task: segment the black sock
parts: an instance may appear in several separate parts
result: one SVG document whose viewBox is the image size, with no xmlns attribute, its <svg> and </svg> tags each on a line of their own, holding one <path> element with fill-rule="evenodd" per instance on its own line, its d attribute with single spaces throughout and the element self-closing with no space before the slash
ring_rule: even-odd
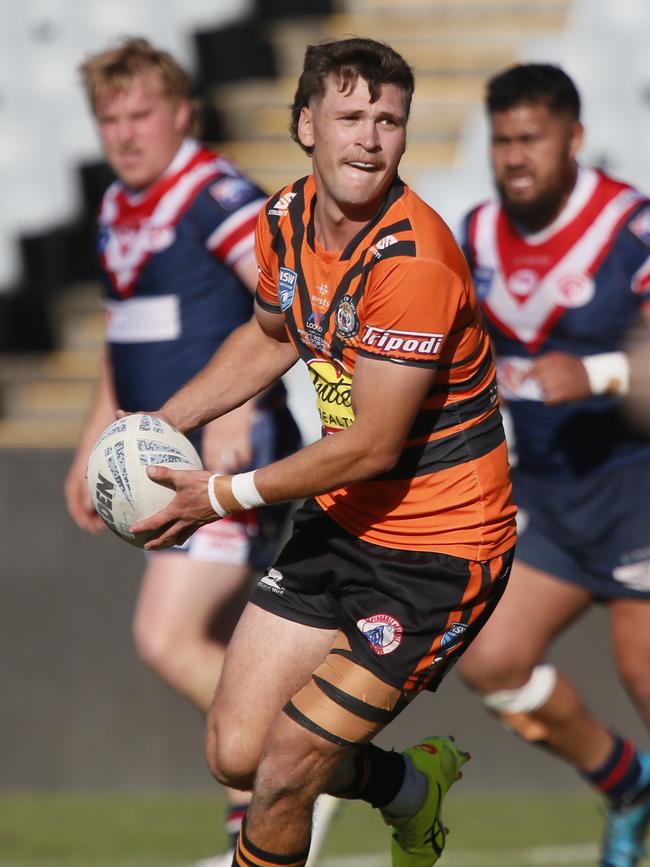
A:
<svg viewBox="0 0 650 867">
<path fill-rule="evenodd" d="M 399 752 L 383 750 L 370 743 L 360 748 L 355 758 L 355 779 L 349 790 L 335 795 L 343 798 L 364 800 L 376 808 L 380 808 L 390 803 L 395 797 L 401 788 L 405 774 L 406 766 L 404 757 Z"/>
</svg>

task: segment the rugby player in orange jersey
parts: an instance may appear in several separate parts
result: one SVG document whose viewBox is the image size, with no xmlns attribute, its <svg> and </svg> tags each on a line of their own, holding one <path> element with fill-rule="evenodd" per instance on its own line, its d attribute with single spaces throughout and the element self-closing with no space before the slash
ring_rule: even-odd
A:
<svg viewBox="0 0 650 867">
<path fill-rule="evenodd" d="M 308 857 L 313 803 L 320 792 L 369 801 L 393 828 L 392 862 L 395 867 L 431 867 L 446 843 L 440 803 L 468 757 L 449 738 L 431 737 L 402 753 L 379 749 L 371 741 L 422 689 L 433 690 L 487 620 L 506 585 L 515 537 L 507 457 L 489 342 L 477 306 L 466 262 L 444 222 L 401 181 L 396 171 L 406 145 L 406 126 L 414 83 L 409 65 L 389 47 L 369 39 L 352 38 L 308 47 L 292 110 L 292 136 L 311 157 L 313 173 L 273 195 L 258 219 L 256 253 L 260 270 L 254 318 L 232 335 L 206 368 L 164 405 L 161 413 L 184 432 L 226 413 L 278 378 L 300 357 L 310 369 L 325 434 L 320 441 L 252 473 L 221 476 L 156 468 L 150 476 L 178 492 L 170 506 L 134 528 L 159 530 L 148 546 L 152 551 L 184 540 L 203 524 L 259 504 L 307 498 L 283 552 L 259 583 L 237 628 L 208 720 L 206 755 L 217 780 L 240 789 L 253 786 L 253 801 L 238 842 L 234 865 L 304 865 Z"/>
</svg>

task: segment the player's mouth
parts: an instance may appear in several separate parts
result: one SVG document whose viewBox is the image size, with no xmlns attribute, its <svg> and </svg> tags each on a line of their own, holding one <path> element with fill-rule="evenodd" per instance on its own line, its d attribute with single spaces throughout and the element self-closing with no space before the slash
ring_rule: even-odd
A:
<svg viewBox="0 0 650 867">
<path fill-rule="evenodd" d="M 526 191 L 532 189 L 534 185 L 534 177 L 530 174 L 526 174 L 524 175 L 514 175 L 506 177 L 504 182 L 507 188 L 515 192 Z"/>
<path fill-rule="evenodd" d="M 382 167 L 380 163 L 373 162 L 354 160 L 349 160 L 344 163 L 348 166 L 356 170 L 366 172 L 374 172 L 378 171 Z"/>
</svg>

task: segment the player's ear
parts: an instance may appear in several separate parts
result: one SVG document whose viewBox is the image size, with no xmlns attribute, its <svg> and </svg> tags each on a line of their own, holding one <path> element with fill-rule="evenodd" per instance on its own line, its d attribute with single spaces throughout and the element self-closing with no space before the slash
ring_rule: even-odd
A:
<svg viewBox="0 0 650 867">
<path fill-rule="evenodd" d="M 176 132 L 183 135 L 187 134 L 193 119 L 193 108 L 191 102 L 186 99 L 180 99 L 176 105 L 174 119 L 174 125 Z"/>
<path fill-rule="evenodd" d="M 313 115 L 311 109 L 308 107 L 302 107 L 298 121 L 297 131 L 300 142 L 304 148 L 312 148 L 314 145 L 313 122 Z"/>
<path fill-rule="evenodd" d="M 584 138 L 584 128 L 582 124 L 579 120 L 573 122 L 570 135 L 570 156 L 575 159 L 582 146 Z"/>
</svg>

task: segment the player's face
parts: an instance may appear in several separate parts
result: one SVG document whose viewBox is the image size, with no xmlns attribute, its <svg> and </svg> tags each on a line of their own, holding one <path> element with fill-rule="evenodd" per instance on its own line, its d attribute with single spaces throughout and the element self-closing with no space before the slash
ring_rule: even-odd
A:
<svg viewBox="0 0 650 867">
<path fill-rule="evenodd" d="M 332 75 L 327 82 L 325 94 L 302 111 L 298 129 L 301 141 L 306 147 L 313 147 L 313 168 L 317 186 L 318 203 L 335 217 L 337 212 L 358 219 L 371 218 L 392 182 L 405 147 L 406 137 L 406 113 L 404 92 L 395 85 L 383 84 L 379 98 L 371 103 L 367 82 L 359 76 L 353 90 L 348 93 L 340 92 Z"/>
<path fill-rule="evenodd" d="M 138 75 L 123 89 L 107 88 L 99 94 L 96 109 L 96 117 L 104 151 L 110 165 L 120 179 L 131 188 L 141 190 L 149 186 L 161 176 L 171 162 L 179 148 L 190 120 L 190 106 L 186 100 L 174 101 L 164 94 L 161 82 L 155 72 L 146 72 Z"/>
<path fill-rule="evenodd" d="M 582 125 L 565 113 L 554 113 L 544 104 L 521 104 L 506 111 L 493 113 L 490 118 L 491 126 L 491 157 L 495 183 L 504 209 L 510 218 L 533 230 L 538 230 L 550 224 L 564 206 L 574 186 L 577 171 L 575 159 L 582 142 Z"/>
</svg>

